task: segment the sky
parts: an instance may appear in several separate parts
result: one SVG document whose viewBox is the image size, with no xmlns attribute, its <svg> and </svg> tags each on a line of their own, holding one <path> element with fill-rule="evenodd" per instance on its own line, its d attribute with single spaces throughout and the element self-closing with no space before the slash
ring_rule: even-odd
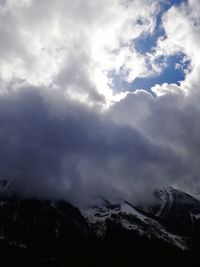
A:
<svg viewBox="0 0 200 267">
<path fill-rule="evenodd" d="M 45 198 L 63 198 L 79 205 L 86 205 L 94 202 L 103 197 L 113 201 L 124 198 L 134 201 L 145 198 L 152 189 L 171 186 L 198 196 L 200 195 L 200 86 L 200 52 L 199 48 L 200 38 L 200 0 L 93 0 L 0 0 L 0 169 L 0 178 L 9 180 L 12 185 L 12 189 L 26 196 L 35 196 Z"/>
</svg>

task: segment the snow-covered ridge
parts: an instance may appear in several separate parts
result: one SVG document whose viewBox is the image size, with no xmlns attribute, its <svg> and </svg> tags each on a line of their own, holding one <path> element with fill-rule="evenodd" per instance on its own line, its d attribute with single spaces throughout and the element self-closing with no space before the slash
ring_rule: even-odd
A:
<svg viewBox="0 0 200 267">
<path fill-rule="evenodd" d="M 96 232 L 98 236 L 104 236 L 106 232 L 106 227 L 109 220 L 117 223 L 121 225 L 121 227 L 129 231 L 133 231 L 137 233 L 141 236 L 146 236 L 150 239 L 161 239 L 170 244 L 180 248 L 180 249 L 184 250 L 189 249 L 184 239 L 180 236 L 171 233 L 166 230 L 159 222 L 155 220 L 151 217 L 145 214 L 140 211 L 130 203 L 126 201 L 122 201 L 116 204 L 111 204 L 107 202 L 104 205 L 92 207 L 86 210 L 82 211 L 83 216 L 84 216 L 90 225 L 93 225 Z"/>
<path fill-rule="evenodd" d="M 0 190 L 2 193 L 0 199 L 0 206 L 2 217 L 9 221 L 16 226 L 16 222 L 20 224 L 25 220 L 28 226 L 32 225 L 33 221 L 40 223 L 42 217 L 45 223 L 47 216 L 58 218 L 62 223 L 62 229 L 67 230 L 67 224 L 73 225 L 82 236 L 87 236 L 90 232 L 96 234 L 97 239 L 106 237 L 107 231 L 111 226 L 111 231 L 117 226 L 118 229 L 129 236 L 129 231 L 134 236 L 163 241 L 171 246 L 177 247 L 183 250 L 190 249 L 193 235 L 200 232 L 200 202 L 188 194 L 172 188 L 160 189 L 156 189 L 153 193 L 156 199 L 155 203 L 144 204 L 136 206 L 125 200 L 118 201 L 117 203 L 111 203 L 106 200 L 102 200 L 101 204 L 81 211 L 69 203 L 62 201 L 55 201 L 49 200 L 45 201 L 33 199 L 25 199 L 11 194 L 7 195 L 4 194 L 11 185 L 4 178 L 0 182 Z M 7 238 L 4 234 L 7 222 L 5 223 L 2 221 L 0 236 Z M 60 229 L 56 221 L 54 229 L 57 238 Z M 44 209 L 46 215 L 40 208 Z"/>
</svg>

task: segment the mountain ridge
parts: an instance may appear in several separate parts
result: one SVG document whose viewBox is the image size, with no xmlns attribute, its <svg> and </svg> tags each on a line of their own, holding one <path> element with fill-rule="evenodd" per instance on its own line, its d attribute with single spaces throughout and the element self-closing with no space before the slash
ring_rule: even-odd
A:
<svg viewBox="0 0 200 267">
<path fill-rule="evenodd" d="M 148 206 L 134 205 L 125 199 L 117 203 L 111 203 L 107 200 L 103 200 L 101 205 L 91 207 L 81 210 L 68 202 L 61 200 L 42 200 L 34 198 L 26 198 L 14 195 L 10 195 L 0 194 L 0 251 L 4 251 L 8 254 L 14 255 L 12 258 L 20 262 L 21 266 L 27 266 L 27 261 L 30 267 L 30 261 L 39 266 L 80 266 L 80 260 L 82 259 L 83 266 L 123 266 L 124 262 L 131 260 L 132 253 L 135 260 L 145 261 L 146 259 L 139 256 L 142 253 L 148 256 L 148 260 L 157 266 L 154 260 L 157 254 L 175 256 L 181 261 L 183 266 L 187 266 L 185 262 L 191 262 L 199 250 L 200 225 L 199 214 L 200 202 L 189 195 L 176 189 L 158 189 L 153 192 L 158 201 L 153 205 L 152 203 Z M 6 188 L 8 183 L 0 182 L 0 185 Z M 4 266 L 13 266 L 12 263 Z M 5 258 L 8 262 L 9 257 Z"/>
</svg>

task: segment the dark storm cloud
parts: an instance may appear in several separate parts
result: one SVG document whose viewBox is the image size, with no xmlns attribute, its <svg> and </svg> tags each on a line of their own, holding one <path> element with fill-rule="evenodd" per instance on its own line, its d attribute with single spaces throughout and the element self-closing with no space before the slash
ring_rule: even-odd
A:
<svg viewBox="0 0 200 267">
<path fill-rule="evenodd" d="M 111 199 L 125 196 L 134 199 L 138 193 L 156 185 L 164 185 L 166 176 L 172 177 L 177 173 L 180 177 L 181 161 L 171 150 L 155 144 L 146 139 L 140 132 L 128 126 L 116 125 L 104 115 L 97 113 L 83 105 L 67 100 L 63 100 L 59 93 L 52 93 L 51 96 L 36 88 L 26 88 L 0 96 L 0 177 L 10 179 L 13 185 L 20 193 L 42 197 L 61 197 L 79 203 L 86 203 L 96 196 L 103 196 Z M 58 105 L 62 106 L 61 110 Z"/>
<path fill-rule="evenodd" d="M 165 181 L 168 185 L 177 187 L 190 193 L 196 194 L 198 195 L 200 191 L 200 172 L 199 168 L 200 164 L 200 110 L 197 101 L 199 98 L 198 88 L 189 95 L 184 95 L 186 94 L 174 85 L 167 85 L 168 93 L 158 97 L 153 97 L 148 93 L 143 91 L 139 91 L 135 94 L 130 94 L 124 99 L 112 107 L 109 112 L 113 120 L 120 125 L 130 125 L 130 127 L 139 129 L 145 137 L 149 139 L 158 146 L 164 147 L 169 149 L 167 153 L 176 154 L 180 161 L 176 161 L 174 157 L 170 161 L 166 161 L 166 164 L 169 164 L 171 172 L 164 170 L 162 174 L 155 171 L 155 173 L 159 173 L 160 179 Z M 177 168 L 173 168 L 175 164 Z"/>
<path fill-rule="evenodd" d="M 182 177 L 173 181 L 183 189 L 189 191 L 193 193 L 199 194 L 200 190 L 200 185 L 199 181 L 200 175 L 199 169 L 200 163 L 200 112 L 199 108 L 194 105 L 190 103 L 190 98 L 194 96 L 186 97 L 184 100 L 183 96 L 177 95 L 166 95 L 159 98 L 153 103 L 150 106 L 150 114 L 147 121 L 144 125 L 144 130 L 146 135 L 156 140 L 158 144 L 164 144 L 174 150 L 178 154 L 179 154 L 186 167 Z"/>
</svg>

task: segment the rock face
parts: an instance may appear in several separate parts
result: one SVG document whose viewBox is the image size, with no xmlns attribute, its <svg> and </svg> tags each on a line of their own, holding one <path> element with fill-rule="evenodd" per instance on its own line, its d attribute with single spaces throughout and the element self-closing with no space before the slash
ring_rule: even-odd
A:
<svg viewBox="0 0 200 267">
<path fill-rule="evenodd" d="M 178 260 L 180 266 L 197 266 L 195 262 L 195 258 L 199 251 L 200 229 L 200 202 L 186 193 L 171 188 L 154 190 L 155 201 L 152 205 L 140 205 L 136 206 L 124 200 L 117 203 L 113 203 L 103 200 L 101 205 L 89 208 L 85 210 L 80 210 L 69 203 L 62 200 L 59 201 L 24 198 L 14 195 L 7 196 L 3 193 L 3 188 L 9 186 L 4 180 L 0 185 L 2 187 L 0 199 L 0 249 L 2 262 L 6 263 L 2 266 L 13 266 L 17 264 L 21 266 L 107 266 L 135 266 L 135 264 L 153 264 L 153 266 L 165 266 L 171 264 L 172 258 Z M 163 261 L 158 260 L 160 256 L 163 256 Z"/>
<path fill-rule="evenodd" d="M 162 223 L 167 230 L 175 234 L 183 236 L 190 236 L 196 231 L 197 233 L 200 216 L 200 202 L 196 199 L 189 195 L 181 191 L 177 190 L 173 188 L 163 189 L 155 190 L 154 193 L 155 197 L 158 201 L 156 205 L 145 206 L 141 207 L 141 211 L 146 212 L 152 216 L 154 216 L 158 221 Z"/>
</svg>

